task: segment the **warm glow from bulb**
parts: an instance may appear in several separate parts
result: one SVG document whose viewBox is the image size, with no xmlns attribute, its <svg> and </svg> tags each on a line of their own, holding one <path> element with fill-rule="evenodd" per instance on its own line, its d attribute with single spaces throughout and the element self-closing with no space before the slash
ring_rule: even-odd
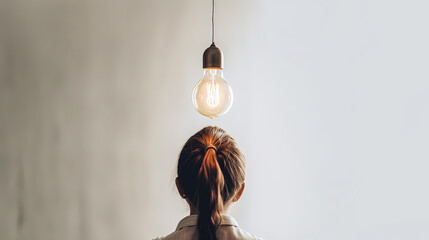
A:
<svg viewBox="0 0 429 240">
<path fill-rule="evenodd" d="M 195 86 L 192 97 L 193 102 L 194 106 L 199 113 L 210 118 L 214 118 L 218 116 L 226 113 L 230 108 L 233 100 L 232 89 L 224 79 L 222 69 L 216 68 L 208 68 L 204 70 L 204 75 L 201 81 Z"/>
</svg>

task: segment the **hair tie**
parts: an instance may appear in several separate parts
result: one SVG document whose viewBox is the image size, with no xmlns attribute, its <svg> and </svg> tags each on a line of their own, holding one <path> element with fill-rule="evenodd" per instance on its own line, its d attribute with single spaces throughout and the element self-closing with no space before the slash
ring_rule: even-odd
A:
<svg viewBox="0 0 429 240">
<path fill-rule="evenodd" d="M 216 153 L 217 150 L 214 146 L 210 146 L 205 149 L 206 153 L 209 149 L 214 149 Z"/>
</svg>

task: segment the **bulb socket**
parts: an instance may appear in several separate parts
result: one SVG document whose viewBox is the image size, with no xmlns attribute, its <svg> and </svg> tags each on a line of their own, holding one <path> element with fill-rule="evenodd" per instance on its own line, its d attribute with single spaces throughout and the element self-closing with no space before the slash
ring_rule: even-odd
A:
<svg viewBox="0 0 429 240">
<path fill-rule="evenodd" d="M 205 50 L 203 54 L 203 68 L 218 68 L 223 69 L 223 54 L 221 50 L 217 47 L 215 46 L 214 42 L 213 42 L 210 47 Z"/>
</svg>

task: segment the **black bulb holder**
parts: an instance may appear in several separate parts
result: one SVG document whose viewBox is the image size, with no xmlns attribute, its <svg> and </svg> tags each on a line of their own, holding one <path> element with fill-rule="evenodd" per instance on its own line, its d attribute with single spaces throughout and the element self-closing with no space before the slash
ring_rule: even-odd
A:
<svg viewBox="0 0 429 240">
<path fill-rule="evenodd" d="M 203 68 L 218 68 L 223 69 L 223 54 L 221 50 L 217 47 L 216 46 L 214 42 L 213 42 L 210 47 L 205 50 L 203 54 Z"/>
</svg>

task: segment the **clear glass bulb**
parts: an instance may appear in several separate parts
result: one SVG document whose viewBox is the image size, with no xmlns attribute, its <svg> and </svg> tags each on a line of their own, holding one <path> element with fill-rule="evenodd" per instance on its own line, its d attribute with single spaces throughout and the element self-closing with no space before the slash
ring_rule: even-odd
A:
<svg viewBox="0 0 429 240">
<path fill-rule="evenodd" d="M 228 83 L 224 80 L 223 75 L 222 69 L 214 68 L 205 68 L 202 80 L 194 87 L 192 98 L 194 106 L 199 113 L 212 119 L 229 111 L 232 105 L 233 101 L 233 93 L 231 88 Z"/>
</svg>

